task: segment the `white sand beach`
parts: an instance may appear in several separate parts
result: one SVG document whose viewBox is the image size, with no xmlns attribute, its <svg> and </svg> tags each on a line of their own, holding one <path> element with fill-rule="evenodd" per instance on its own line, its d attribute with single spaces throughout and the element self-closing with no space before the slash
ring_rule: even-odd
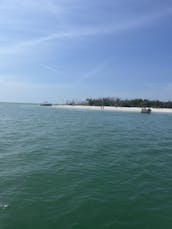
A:
<svg viewBox="0 0 172 229">
<path fill-rule="evenodd" d="M 94 110 L 107 111 L 111 111 L 128 112 L 141 112 L 141 109 L 143 108 L 135 107 L 112 107 L 106 106 L 102 107 L 98 106 L 93 106 L 77 105 L 53 105 L 54 108 L 73 109 L 79 109 Z M 151 108 L 153 114 L 154 113 L 172 113 L 172 109 L 168 108 Z"/>
</svg>

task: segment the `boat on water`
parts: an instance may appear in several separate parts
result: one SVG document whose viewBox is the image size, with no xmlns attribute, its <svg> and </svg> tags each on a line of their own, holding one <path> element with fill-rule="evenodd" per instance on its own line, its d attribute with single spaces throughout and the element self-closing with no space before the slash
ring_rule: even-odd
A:
<svg viewBox="0 0 172 229">
<path fill-rule="evenodd" d="M 141 110 L 141 114 L 142 113 L 150 114 L 151 113 L 151 109 L 149 108 L 142 108 Z"/>
<path fill-rule="evenodd" d="M 46 102 L 42 103 L 41 102 L 40 106 L 52 106 L 52 103 Z"/>
</svg>

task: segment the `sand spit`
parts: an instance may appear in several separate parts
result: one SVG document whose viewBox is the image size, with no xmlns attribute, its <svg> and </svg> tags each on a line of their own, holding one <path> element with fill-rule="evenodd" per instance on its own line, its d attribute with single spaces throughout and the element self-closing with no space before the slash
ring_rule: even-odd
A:
<svg viewBox="0 0 172 229">
<path fill-rule="evenodd" d="M 112 107 L 106 106 L 102 107 L 98 106 L 93 106 L 77 105 L 53 105 L 54 108 L 71 109 L 77 109 L 94 110 L 98 110 L 102 111 L 102 110 L 107 111 L 111 111 L 128 112 L 141 112 L 141 108 L 135 107 Z M 172 113 L 172 109 L 168 108 L 151 108 L 153 114 L 154 113 Z"/>
</svg>

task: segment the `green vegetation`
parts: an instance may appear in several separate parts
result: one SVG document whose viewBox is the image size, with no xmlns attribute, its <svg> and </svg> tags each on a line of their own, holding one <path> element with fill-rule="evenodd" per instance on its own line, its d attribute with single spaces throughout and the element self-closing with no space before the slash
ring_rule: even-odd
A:
<svg viewBox="0 0 172 229">
<path fill-rule="evenodd" d="M 124 107 L 144 107 L 161 108 L 172 108 L 172 101 L 162 101 L 156 100 L 138 99 L 124 99 L 107 97 L 105 98 L 99 98 L 95 99 L 91 98 L 86 99 L 86 101 L 74 101 L 67 102 L 67 104 L 72 105 L 81 105 L 98 106 L 107 106 Z"/>
</svg>

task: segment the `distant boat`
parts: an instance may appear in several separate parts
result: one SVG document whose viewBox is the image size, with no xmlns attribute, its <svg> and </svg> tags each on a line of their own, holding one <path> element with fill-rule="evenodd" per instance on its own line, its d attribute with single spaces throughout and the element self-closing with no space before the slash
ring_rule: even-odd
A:
<svg viewBox="0 0 172 229">
<path fill-rule="evenodd" d="M 52 103 L 46 102 L 42 103 L 41 102 L 40 106 L 52 106 Z"/>
<path fill-rule="evenodd" d="M 145 113 L 150 114 L 151 113 L 151 109 L 149 108 L 142 108 L 141 111 L 141 113 Z"/>
</svg>

